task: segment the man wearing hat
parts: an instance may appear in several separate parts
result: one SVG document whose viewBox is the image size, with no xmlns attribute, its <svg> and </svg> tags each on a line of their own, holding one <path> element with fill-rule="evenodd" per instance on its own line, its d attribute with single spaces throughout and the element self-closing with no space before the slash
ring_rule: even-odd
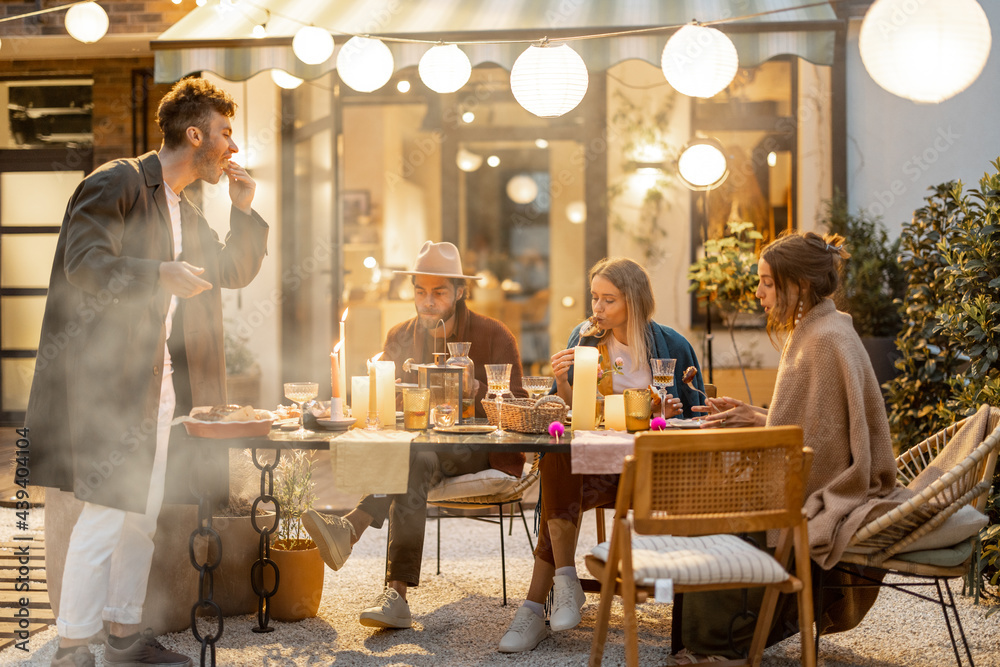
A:
<svg viewBox="0 0 1000 667">
<path fill-rule="evenodd" d="M 325 562 L 337 571 L 350 555 L 353 545 L 369 525 L 380 528 L 387 515 L 389 520 L 388 559 L 385 588 L 359 616 L 363 626 L 386 628 L 408 628 L 413 623 L 406 597 L 408 586 L 418 586 L 425 528 L 427 491 L 443 477 L 477 472 L 492 467 L 520 477 L 525 460 L 523 454 L 501 455 L 478 452 L 457 455 L 429 452 L 411 452 L 408 487 L 405 494 L 364 497 L 346 517 L 324 515 L 311 510 L 303 514 L 303 524 L 318 546 Z M 397 381 L 416 382 L 416 371 L 406 372 L 404 362 L 419 364 L 433 362 L 434 350 L 446 350 L 446 342 L 471 341 L 470 357 L 475 365 L 475 381 L 466 395 L 475 395 L 476 416 L 486 416 L 481 403 L 487 392 L 485 365 L 511 363 L 511 391 L 520 398 L 527 395 L 522 386 L 522 369 L 516 340 L 508 328 L 498 320 L 475 313 L 466 306 L 468 276 L 464 275 L 458 250 L 452 243 L 427 241 L 421 248 L 412 271 L 397 272 L 412 276 L 416 317 L 395 326 L 388 333 L 383 349 L 383 359 L 395 361 Z"/>
</svg>

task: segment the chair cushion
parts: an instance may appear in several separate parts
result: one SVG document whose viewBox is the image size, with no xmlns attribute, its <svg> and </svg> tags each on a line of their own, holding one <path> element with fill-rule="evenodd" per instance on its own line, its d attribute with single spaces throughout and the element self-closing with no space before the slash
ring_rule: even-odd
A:
<svg viewBox="0 0 1000 667">
<path fill-rule="evenodd" d="M 988 517 L 970 505 L 966 505 L 954 513 L 939 526 L 930 532 L 916 540 L 900 553 L 905 553 L 938 549 L 951 546 L 968 539 L 979 532 L 981 528 L 988 523 Z"/>
<path fill-rule="evenodd" d="M 787 580 L 790 575 L 772 556 L 734 535 L 713 535 L 698 537 L 681 537 L 656 535 L 633 537 L 632 559 L 636 582 L 641 585 L 652 585 L 656 579 L 671 579 L 678 585 L 697 585 L 719 583 L 775 583 Z M 606 562 L 610 542 L 604 542 L 593 548 L 590 554 Z"/>
<path fill-rule="evenodd" d="M 895 559 L 919 564 L 943 567 L 956 567 L 966 562 L 972 556 L 972 542 L 967 539 L 963 542 L 942 548 L 901 553 L 894 556 Z"/>
<path fill-rule="evenodd" d="M 495 495 L 507 493 L 518 483 L 519 478 L 507 474 L 495 469 L 490 468 L 482 471 L 451 477 L 447 477 L 440 483 L 428 491 L 427 501 L 436 502 L 462 498 Z"/>
</svg>

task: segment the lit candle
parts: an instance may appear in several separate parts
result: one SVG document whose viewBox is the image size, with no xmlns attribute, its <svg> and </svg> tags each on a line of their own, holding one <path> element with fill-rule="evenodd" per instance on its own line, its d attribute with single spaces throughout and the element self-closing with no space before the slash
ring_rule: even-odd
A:
<svg viewBox="0 0 1000 667">
<path fill-rule="evenodd" d="M 611 394 L 605 396 L 605 428 L 609 430 L 615 430 L 626 431 L 626 426 L 625 418 L 624 397 L 622 394 Z"/>
<path fill-rule="evenodd" d="M 342 398 L 341 393 L 342 383 L 339 359 L 339 355 L 342 346 L 342 342 L 338 342 L 330 355 L 331 367 L 331 386 L 332 390 L 331 394 L 333 399 Z"/>
<path fill-rule="evenodd" d="M 369 388 L 370 376 L 352 376 L 352 388 L 351 401 L 352 413 L 355 419 L 354 427 L 364 429 L 366 426 L 368 410 Z"/>
<path fill-rule="evenodd" d="M 346 375 L 346 321 L 348 310 L 346 307 L 340 322 L 339 355 L 338 361 L 339 369 L 339 380 L 342 391 L 346 394 L 347 385 L 345 381 Z"/>
<path fill-rule="evenodd" d="M 597 388 L 598 352 L 597 348 L 588 346 L 576 346 L 574 350 L 574 370 L 572 400 L 572 408 L 573 412 L 572 423 L 573 430 L 593 430 L 596 426 L 596 400 Z"/>
<path fill-rule="evenodd" d="M 377 360 L 383 355 L 380 353 L 368 361 L 369 383 L 369 387 L 367 413 L 369 415 L 373 414 L 378 415 L 377 400 L 377 383 L 376 366 Z"/>
<path fill-rule="evenodd" d="M 382 429 L 395 429 L 396 421 L 395 376 L 395 363 L 391 361 L 378 361 L 373 364 L 375 368 L 377 384 L 377 398 L 376 407 Z"/>
</svg>

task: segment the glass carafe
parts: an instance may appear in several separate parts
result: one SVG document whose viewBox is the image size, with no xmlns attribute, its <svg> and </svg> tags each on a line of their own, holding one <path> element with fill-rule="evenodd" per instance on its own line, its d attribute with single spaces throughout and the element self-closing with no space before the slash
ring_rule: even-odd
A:
<svg viewBox="0 0 1000 667">
<path fill-rule="evenodd" d="M 465 395 L 462 400 L 462 419 L 469 419 L 475 416 L 475 364 L 468 355 L 471 348 L 471 342 L 450 342 L 446 345 L 451 356 L 446 363 L 451 366 L 459 366 L 463 368 L 463 382 Z"/>
</svg>

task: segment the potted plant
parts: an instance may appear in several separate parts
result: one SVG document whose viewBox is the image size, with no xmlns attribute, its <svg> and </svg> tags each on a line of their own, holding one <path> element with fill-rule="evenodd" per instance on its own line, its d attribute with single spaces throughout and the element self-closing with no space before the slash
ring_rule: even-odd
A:
<svg viewBox="0 0 1000 667">
<path fill-rule="evenodd" d="M 229 403 L 244 405 L 259 406 L 260 394 L 261 370 L 247 344 L 247 338 L 236 333 L 236 327 L 230 323 L 224 328 L 224 352 L 227 380 L 227 394 Z"/>
<path fill-rule="evenodd" d="M 760 314 L 760 308 L 755 296 L 758 282 L 757 273 L 757 244 L 763 237 L 752 222 L 728 222 L 729 235 L 719 239 L 710 239 L 704 242 L 704 256 L 689 267 L 688 276 L 691 283 L 689 291 L 716 308 L 725 321 L 742 374 L 750 403 L 752 398 L 742 358 L 735 339 L 735 328 L 739 314 L 752 315 Z"/>
<path fill-rule="evenodd" d="M 835 298 L 839 309 L 851 314 L 854 325 L 868 352 L 879 383 L 883 384 L 895 376 L 894 362 L 898 357 L 895 339 L 902 325 L 899 305 L 906 291 L 906 276 L 898 261 L 899 239 L 891 241 L 881 219 L 861 210 L 851 213 L 843 196 L 837 195 L 825 203 L 826 211 L 820 223 L 831 232 L 844 236 L 851 256 L 845 263 L 841 288 Z"/>
<path fill-rule="evenodd" d="M 269 600 L 268 608 L 271 617 L 277 620 L 293 621 L 316 616 L 323 591 L 324 565 L 317 546 L 309 537 L 302 524 L 302 514 L 313 507 L 316 498 L 312 478 L 314 463 L 311 452 L 299 450 L 281 452 L 281 459 L 275 471 L 273 494 L 279 506 L 279 524 L 277 533 L 273 537 L 270 554 L 279 571 L 279 589 Z M 273 569 L 264 568 L 264 589 L 273 588 Z"/>
</svg>

